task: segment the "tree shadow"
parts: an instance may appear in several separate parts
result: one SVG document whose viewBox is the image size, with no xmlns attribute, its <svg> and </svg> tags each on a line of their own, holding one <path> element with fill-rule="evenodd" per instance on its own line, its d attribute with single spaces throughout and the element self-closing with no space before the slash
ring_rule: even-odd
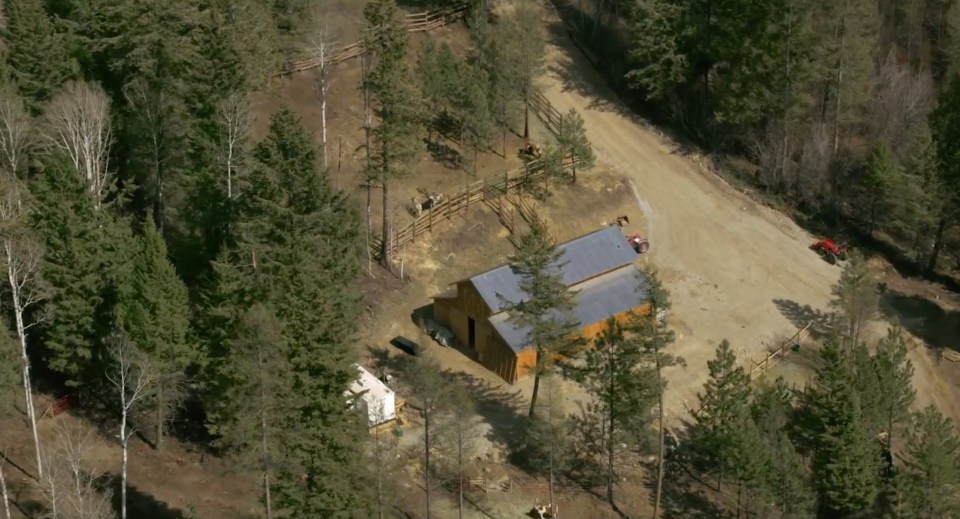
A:
<svg viewBox="0 0 960 519">
<path fill-rule="evenodd" d="M 169 507 L 166 503 L 157 500 L 152 496 L 142 492 L 128 484 L 127 489 L 127 509 L 128 517 L 147 519 L 188 519 L 183 511 Z M 114 510 L 119 514 L 121 506 L 121 479 L 119 475 L 110 474 L 104 477 L 109 478 L 105 482 L 113 491 L 113 502 Z"/>
<path fill-rule="evenodd" d="M 432 159 L 437 163 L 448 169 L 457 170 L 461 168 L 463 164 L 463 158 L 460 152 L 447 144 L 439 141 L 435 138 L 432 140 L 425 140 L 428 152 L 430 153 Z"/>
<path fill-rule="evenodd" d="M 783 299 L 774 299 L 773 302 L 781 313 L 785 317 L 797 328 L 802 328 L 810 324 L 810 329 L 811 335 L 815 338 L 821 338 L 825 336 L 830 332 L 834 318 L 832 313 L 823 311 L 791 300 Z"/>
<path fill-rule="evenodd" d="M 931 347 L 937 349 L 947 348 L 960 351 L 960 347 L 955 340 L 960 336 L 960 312 L 945 309 L 937 303 L 921 296 L 915 295 L 908 295 L 898 291 L 883 289 L 880 299 L 880 310 L 882 314 L 898 321 L 904 329 L 921 339 Z"/>
<path fill-rule="evenodd" d="M 580 10 L 570 2 L 563 0 L 549 0 L 560 16 L 548 25 L 548 41 L 557 47 L 566 51 L 547 71 L 561 80 L 564 92 L 574 92 L 590 101 L 588 108 L 595 111 L 616 113 L 633 123 L 651 130 L 666 138 L 673 147 L 670 152 L 685 156 L 697 151 L 696 145 L 666 117 L 649 104 L 638 101 L 638 97 L 630 96 L 625 75 L 629 67 L 623 59 L 614 64 L 608 52 L 600 51 L 601 57 L 588 42 L 589 34 L 595 24 L 592 14 Z M 604 29 L 603 41 L 606 46 L 623 44 L 606 40 L 617 37 Z"/>
</svg>

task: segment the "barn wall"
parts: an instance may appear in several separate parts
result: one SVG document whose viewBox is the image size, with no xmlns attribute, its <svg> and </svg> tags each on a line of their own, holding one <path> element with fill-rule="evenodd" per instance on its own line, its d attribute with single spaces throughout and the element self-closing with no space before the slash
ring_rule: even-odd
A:
<svg viewBox="0 0 960 519">
<path fill-rule="evenodd" d="M 586 326 L 582 329 L 582 336 L 590 340 L 591 340 L 597 337 L 606 329 L 607 323 L 607 319 L 605 319 Z M 634 308 L 632 313 L 645 314 L 649 312 L 649 304 L 645 303 Z M 630 312 L 624 312 L 615 316 L 616 322 L 623 323 L 628 321 L 630 317 Z"/>
<path fill-rule="evenodd" d="M 537 355 L 536 348 L 530 348 L 520 352 L 517 356 L 516 365 L 517 363 L 517 379 L 521 379 L 533 373 L 537 360 Z"/>
<path fill-rule="evenodd" d="M 434 317 L 437 322 L 451 330 L 455 336 L 458 344 L 467 344 L 468 323 L 466 315 L 453 305 L 454 300 L 450 299 L 435 299 L 434 306 Z"/>
<path fill-rule="evenodd" d="M 462 310 L 467 315 L 473 318 L 477 321 L 483 321 L 490 317 L 491 313 L 490 309 L 483 300 L 470 281 L 464 281 L 457 284 L 458 291 L 456 306 Z"/>
</svg>

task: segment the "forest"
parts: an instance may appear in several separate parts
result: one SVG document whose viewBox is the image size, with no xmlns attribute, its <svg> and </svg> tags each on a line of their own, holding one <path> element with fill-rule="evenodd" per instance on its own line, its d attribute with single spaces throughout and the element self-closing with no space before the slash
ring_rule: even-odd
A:
<svg viewBox="0 0 960 519">
<path fill-rule="evenodd" d="M 472 39 L 468 57 L 456 57 L 449 47 L 428 42 L 410 67 L 406 34 L 395 0 L 371 0 L 364 9 L 364 97 L 371 107 L 365 158 L 366 206 L 332 187 L 323 154 L 292 109 L 274 111 L 264 136 L 254 136 L 252 97 L 312 40 L 321 0 L 4 0 L 0 56 L 0 242 L 6 279 L 2 286 L 5 333 L 0 338 L 0 424 L 25 422 L 33 435 L 29 460 L 19 460 L 34 480 L 48 516 L 84 519 L 126 517 L 128 448 L 135 430 L 158 452 L 171 436 L 256 473 L 264 517 L 383 518 L 399 500 L 389 439 L 373 436 L 344 400 L 358 354 L 353 347 L 365 301 L 361 288 L 374 187 L 388 208 L 393 187 L 439 130 L 458 135 L 477 155 L 518 126 L 529 132 L 526 105 L 545 66 L 538 11 L 523 5 L 509 18 L 490 17 L 482 0 L 466 19 Z M 707 148 L 753 161 L 756 184 L 812 219 L 892 239 L 926 272 L 952 269 L 960 242 L 960 77 L 960 6 L 945 0 L 902 2 L 595 0 L 592 11 L 572 13 L 581 38 L 609 58 L 615 84 Z M 721 488 L 736 486 L 735 513 L 758 517 L 960 517 L 960 443 L 949 421 L 933 409 L 911 414 L 910 367 L 898 329 L 869 349 L 860 336 L 861 326 L 876 313 L 876 288 L 859 259 L 851 261 L 835 291 L 836 332 L 826 336 L 815 381 L 802 392 L 779 383 L 753 388 L 725 341 L 717 351 L 693 427 L 670 446 L 663 425 L 664 368 L 685 362 L 668 354 L 674 333 L 647 317 L 610 328 L 590 351 L 564 339 L 571 327 L 562 310 L 571 304 L 548 267 L 559 254 L 539 229 L 533 228 L 510 261 L 537 305 L 517 307 L 516 321 L 533 325 L 540 359 L 535 371 L 538 383 L 514 462 L 535 474 L 563 481 L 601 481 L 612 505 L 621 459 L 635 450 L 656 454 L 653 517 L 669 517 L 681 472 L 693 470 Z M 43 444 L 37 432 L 38 394 L 71 394 L 83 407 L 106 409 L 123 455 L 118 513 L 109 494 L 68 450 Z M 445 449 L 450 460 L 465 437 L 470 396 L 454 387 L 438 366 L 423 361 L 409 367 L 427 424 L 422 464 L 428 519 L 433 478 L 461 469 L 431 465 L 431 449 Z M 560 164 L 566 155 L 593 162 L 581 120 L 572 112 L 546 162 L 556 180 L 570 181 Z M 597 404 L 572 417 L 551 412 L 549 379 L 563 375 L 597 395 Z M 391 212 L 383 209 L 381 263 L 390 272 Z M 579 367 L 549 362 L 556 351 L 584 357 Z M 669 295 L 650 272 L 657 307 L 669 307 Z M 430 447 L 431 426 L 446 440 Z M 0 484 L 10 469 L 0 462 Z"/>
<path fill-rule="evenodd" d="M 957 110 L 960 64 L 960 9 L 954 0 L 853 0 L 841 2 L 814 0 L 741 1 L 737 0 L 555 0 L 583 46 L 599 55 L 601 72 L 636 106 L 700 145 L 732 160 L 723 161 L 725 170 L 814 227 L 839 231 L 878 247 L 885 245 L 915 273 L 955 270 L 957 242 Z"/>
</svg>

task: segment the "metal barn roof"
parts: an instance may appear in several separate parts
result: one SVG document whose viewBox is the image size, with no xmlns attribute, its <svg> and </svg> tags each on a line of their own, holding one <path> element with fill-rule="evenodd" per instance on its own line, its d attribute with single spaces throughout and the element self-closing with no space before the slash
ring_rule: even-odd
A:
<svg viewBox="0 0 960 519">
<path fill-rule="evenodd" d="M 646 302 L 648 283 L 636 266 L 631 264 L 589 280 L 575 287 L 579 291 L 576 296 L 576 305 L 574 311 L 574 317 L 582 328 L 620 313 L 628 311 Z M 503 312 L 490 318 L 490 322 L 513 352 L 518 353 L 531 347 L 528 340 L 529 328 L 517 328 L 509 319 L 509 312 Z"/>
<path fill-rule="evenodd" d="M 632 263 L 636 259 L 637 253 L 627 242 L 617 226 L 611 226 L 574 239 L 558 246 L 562 253 L 560 262 L 563 273 L 563 283 L 569 287 L 595 276 Z M 500 312 L 512 303 L 522 302 L 525 298 L 518 285 L 520 280 L 512 271 L 508 264 L 469 278 L 493 314 Z"/>
</svg>

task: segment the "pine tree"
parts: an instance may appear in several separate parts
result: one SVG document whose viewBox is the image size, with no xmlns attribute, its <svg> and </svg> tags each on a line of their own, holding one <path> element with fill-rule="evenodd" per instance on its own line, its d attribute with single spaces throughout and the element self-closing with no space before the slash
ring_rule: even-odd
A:
<svg viewBox="0 0 960 519">
<path fill-rule="evenodd" d="M 423 425 L 421 469 L 425 499 L 425 519 L 431 518 L 431 496 L 436 484 L 432 477 L 436 470 L 434 454 L 436 450 L 438 431 L 442 426 L 441 421 L 445 413 L 454 402 L 451 399 L 451 384 L 446 375 L 442 372 L 438 363 L 429 357 L 419 357 L 406 366 L 406 377 L 410 382 L 411 404 L 420 410 L 423 420 Z"/>
<path fill-rule="evenodd" d="M 949 519 L 960 518 L 960 495 L 956 492 L 960 483 L 960 440 L 956 435 L 950 420 L 942 416 L 938 410 L 931 405 L 915 415 L 904 452 L 899 456 L 903 465 L 899 476 L 904 490 L 903 503 L 900 516 L 905 518 L 928 519 L 940 518 Z"/>
<path fill-rule="evenodd" d="M 652 101 L 665 101 L 674 99 L 677 86 L 685 82 L 689 67 L 682 43 L 682 26 L 684 7 L 680 3 L 669 0 L 638 0 L 630 14 L 631 38 L 631 47 L 629 54 L 633 67 L 626 75 L 632 87 L 641 90 L 645 99 Z"/>
<path fill-rule="evenodd" d="M 497 36 L 504 39 L 500 42 L 502 50 L 498 55 L 499 65 L 507 76 L 511 89 L 515 96 L 524 102 L 524 139 L 530 139 L 528 103 L 536 88 L 536 82 L 545 71 L 545 60 L 546 42 L 540 15 L 530 4 L 523 3 L 518 5 L 510 17 L 499 22 L 505 24 L 503 32 Z"/>
<path fill-rule="evenodd" d="M 126 279 L 122 274 L 132 256 L 130 245 L 134 243 L 129 227 L 124 221 L 115 219 L 107 211 L 97 211 L 91 203 L 84 179 L 77 176 L 70 166 L 53 162 L 44 166 L 33 186 L 33 192 L 43 210 L 32 213 L 34 228 L 43 239 L 46 251 L 43 268 L 44 277 L 54 291 L 51 301 L 52 317 L 39 331 L 44 346 L 43 357 L 50 368 L 64 375 L 68 385 L 96 387 L 109 361 L 102 338 L 107 335 L 114 316 L 115 288 L 119 279 Z"/>
<path fill-rule="evenodd" d="M 538 351 L 534 372 L 534 384 L 528 416 L 533 418 L 536 409 L 540 378 L 553 370 L 554 354 L 571 354 L 579 345 L 578 341 L 569 338 L 576 334 L 578 324 L 573 316 L 575 293 L 567 289 L 563 282 L 563 266 L 560 262 L 562 252 L 556 246 L 548 232 L 541 224 L 533 224 L 528 232 L 522 236 L 515 253 L 509 260 L 511 270 L 519 279 L 518 285 L 525 298 L 521 301 L 504 301 L 510 308 L 510 322 L 519 328 L 527 330 L 527 342 Z"/>
<path fill-rule="evenodd" d="M 704 386 L 704 392 L 697 394 L 701 405 L 695 416 L 695 424 L 691 433 L 691 446 L 700 465 L 703 469 L 716 472 L 718 479 L 718 489 L 722 486 L 723 478 L 732 469 L 734 453 L 739 442 L 738 417 L 742 416 L 742 408 L 748 405 L 750 392 L 749 377 L 737 361 L 728 341 L 724 340 L 718 346 L 714 360 L 707 361 L 710 377 Z"/>
<path fill-rule="evenodd" d="M 584 366 L 574 371 L 574 377 L 594 399 L 594 403 L 588 404 L 584 414 L 593 415 L 600 427 L 595 442 L 600 445 L 604 480 L 606 487 L 606 498 L 610 504 L 614 504 L 613 488 L 618 477 L 617 462 L 623 453 L 622 444 L 626 444 L 628 448 L 634 448 L 641 444 L 645 431 L 650 425 L 650 411 L 657 402 L 657 372 L 644 362 L 643 340 L 625 335 L 624 326 L 610 317 L 603 333 L 595 340 L 594 347 L 587 350 Z M 586 416 L 584 422 L 590 422 L 592 417 Z"/>
<path fill-rule="evenodd" d="M 870 233 L 876 228 L 878 213 L 888 213 L 886 210 L 892 189 L 900 172 L 898 166 L 888 146 L 882 143 L 874 148 L 867 160 L 864 170 L 864 176 L 862 180 L 862 188 L 867 199 L 866 206 L 869 216 L 869 227 Z M 894 196 L 900 196 L 899 192 Z"/>
<path fill-rule="evenodd" d="M 960 152 L 954 144 L 960 139 L 960 75 L 954 74 L 940 96 L 938 106 L 931 116 L 930 121 L 937 166 L 937 180 L 942 189 L 941 193 L 945 202 L 945 210 L 939 217 L 934 233 L 934 243 L 926 264 L 926 270 L 929 274 L 935 271 L 944 243 L 945 233 L 957 216 L 957 208 L 960 204 Z"/>
<path fill-rule="evenodd" d="M 4 3 L 5 27 L 3 34 L 8 72 L 32 111 L 36 114 L 59 86 L 79 75 L 76 63 L 70 53 L 65 35 L 58 32 L 45 9 L 43 0 L 9 0 Z"/>
<path fill-rule="evenodd" d="M 364 48 L 378 60 L 375 66 L 364 79 L 364 87 L 368 89 L 374 99 L 375 112 L 381 123 L 371 132 L 375 142 L 373 173 L 379 178 L 382 191 L 382 212 L 381 263 L 392 271 L 391 253 L 392 221 L 393 208 L 390 197 L 390 184 L 396 179 L 405 176 L 418 154 L 423 115 L 414 82 L 405 60 L 407 45 L 407 33 L 401 22 L 395 0 L 371 0 L 364 9 L 366 23 Z"/>
<path fill-rule="evenodd" d="M 563 154 L 572 160 L 572 170 L 573 181 L 576 182 L 576 173 L 578 165 L 585 169 L 591 168 L 596 160 L 590 143 L 586 136 L 583 119 L 575 109 L 572 109 L 562 118 L 557 139 Z"/>
<path fill-rule="evenodd" d="M 879 297 L 875 281 L 869 272 L 867 263 L 861 255 L 854 253 L 850 257 L 843 269 L 839 280 L 832 290 L 834 297 L 830 305 L 838 314 L 842 328 L 840 334 L 847 348 L 851 349 L 860 342 L 861 334 L 864 328 L 877 312 L 879 301 Z"/>
<path fill-rule="evenodd" d="M 477 174 L 478 153 L 480 148 L 489 146 L 494 137 L 495 128 L 495 121 L 491 110 L 489 96 L 489 79 L 482 69 L 468 65 L 461 67 L 462 76 L 460 78 L 461 92 L 458 109 L 462 135 L 466 144 L 473 148 L 473 177 Z"/>
<path fill-rule="evenodd" d="M 250 265 L 254 256 L 264 288 L 264 300 L 270 303 L 282 328 L 286 345 L 284 359 L 288 366 L 283 380 L 285 394 L 299 395 L 284 402 L 280 417 L 287 434 L 280 457 L 286 461 L 277 472 L 276 504 L 302 517 L 349 517 L 363 500 L 355 467 L 362 457 L 364 429 L 358 417 L 347 407 L 345 393 L 357 375 L 350 340 L 355 330 L 359 301 L 354 284 L 359 274 L 357 214 L 344 197 L 331 189 L 327 177 L 318 170 L 316 152 L 295 114 L 284 108 L 272 116 L 269 135 L 254 150 L 258 165 L 251 173 L 238 228 L 238 243 L 229 262 L 237 266 Z"/>
<path fill-rule="evenodd" d="M 149 358 L 156 377 L 149 405 L 154 408 L 155 448 L 161 449 L 167 425 L 183 398 L 186 370 L 195 360 L 194 348 L 187 341 L 190 313 L 187 290 L 167 258 L 164 240 L 149 220 L 144 227 L 137 253 L 134 257 L 129 280 L 120 284 L 116 311 L 117 329 L 123 333 Z"/>
<path fill-rule="evenodd" d="M 909 411 L 914 401 L 915 393 L 912 385 L 913 367 L 907 356 L 907 347 L 901 330 L 897 325 L 889 329 L 886 337 L 879 342 L 870 366 L 878 382 L 878 415 L 884 432 L 887 434 L 887 444 L 890 445 L 897 430 L 909 420 Z"/>
<path fill-rule="evenodd" d="M 822 366 L 817 371 L 814 382 L 803 395 L 800 426 L 800 432 L 804 442 L 813 451 L 813 472 L 820 498 L 821 510 L 825 513 L 843 516 L 857 515 L 872 506 L 878 494 L 880 466 L 880 452 L 875 439 L 863 428 L 863 419 L 849 358 L 836 344 L 831 342 L 821 350 Z"/>
<path fill-rule="evenodd" d="M 632 316 L 627 326 L 634 339 L 639 341 L 642 347 L 646 366 L 650 368 L 655 378 L 655 392 L 657 400 L 657 425 L 658 429 L 657 448 L 657 483 L 654 508 L 654 516 L 659 512 L 663 491 L 663 481 L 665 477 L 665 404 L 666 380 L 662 373 L 665 368 L 677 365 L 686 367 L 685 359 L 664 352 L 665 348 L 674 342 L 675 334 L 667 325 L 665 317 L 672 305 L 669 292 L 664 288 L 656 272 L 649 268 L 644 268 L 638 278 L 638 289 L 646 292 L 650 307 L 648 313 Z"/>
<path fill-rule="evenodd" d="M 571 438 L 572 424 L 570 418 L 563 413 L 561 405 L 561 396 L 556 388 L 556 375 L 549 375 L 543 380 L 545 397 L 540 406 L 539 411 L 528 423 L 521 451 L 524 462 L 533 470 L 548 477 L 549 502 L 554 503 L 554 495 L 556 476 L 571 467 L 575 461 L 574 448 Z"/>
<path fill-rule="evenodd" d="M 794 446 L 789 435 L 791 417 L 793 413 L 793 393 L 786 385 L 781 377 L 771 384 L 754 391 L 754 399 L 751 406 L 754 421 L 759 429 L 762 439 L 761 443 L 767 450 L 771 465 L 767 479 L 762 485 L 767 493 L 772 497 L 773 505 L 784 519 L 808 519 L 813 517 L 815 509 L 815 496 L 810 473 L 802 458 Z"/>
</svg>

